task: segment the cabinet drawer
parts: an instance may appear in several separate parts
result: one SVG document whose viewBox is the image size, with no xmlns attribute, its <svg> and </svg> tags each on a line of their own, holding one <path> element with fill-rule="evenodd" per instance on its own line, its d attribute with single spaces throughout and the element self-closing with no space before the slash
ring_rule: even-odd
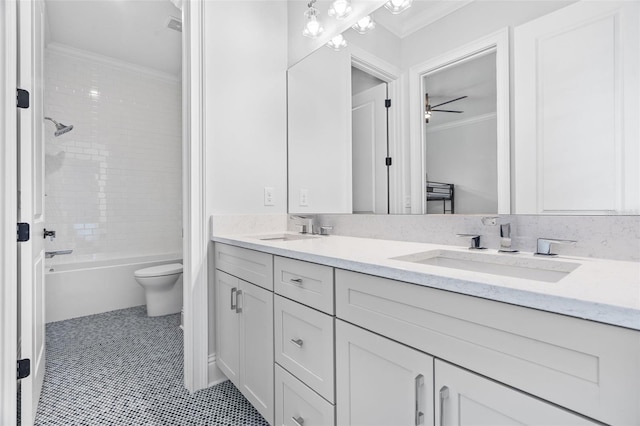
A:
<svg viewBox="0 0 640 426">
<path fill-rule="evenodd" d="M 215 268 L 246 281 L 267 289 L 273 291 L 273 255 L 224 244 L 215 243 Z"/>
<path fill-rule="evenodd" d="M 640 366 L 640 332 L 507 304 L 343 270 L 336 270 L 336 313 L 340 318 L 539 397 L 606 423 L 617 424 L 640 424 L 639 392 Z"/>
<path fill-rule="evenodd" d="M 332 315 L 334 311 L 333 297 L 334 293 L 333 268 L 327 266 L 286 258 L 276 256 L 274 259 L 275 281 L 275 292 L 286 297 L 297 301 L 301 303 Z"/>
<path fill-rule="evenodd" d="M 335 424 L 334 406 L 325 400 L 281 367 L 277 365 L 275 367 L 275 398 L 276 404 L 275 415 L 276 419 L 275 426 L 298 426 L 302 425 L 319 426 L 330 426 Z"/>
<path fill-rule="evenodd" d="M 330 316 L 276 295 L 274 307 L 275 341 L 275 361 L 330 402 L 334 403 L 334 319 Z"/>
</svg>

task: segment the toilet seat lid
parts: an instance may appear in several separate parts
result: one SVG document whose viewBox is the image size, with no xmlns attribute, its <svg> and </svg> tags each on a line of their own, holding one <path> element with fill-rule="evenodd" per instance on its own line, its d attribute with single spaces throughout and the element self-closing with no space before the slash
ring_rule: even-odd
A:
<svg viewBox="0 0 640 426">
<path fill-rule="evenodd" d="M 178 274 L 183 272 L 183 265 L 180 263 L 172 263 L 141 269 L 134 272 L 134 276 L 139 277 L 151 277 Z"/>
</svg>

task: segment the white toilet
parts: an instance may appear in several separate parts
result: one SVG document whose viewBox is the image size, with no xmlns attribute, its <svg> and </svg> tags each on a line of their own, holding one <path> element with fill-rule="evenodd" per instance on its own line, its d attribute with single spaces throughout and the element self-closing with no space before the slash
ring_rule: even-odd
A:
<svg viewBox="0 0 640 426">
<path fill-rule="evenodd" d="M 183 285 L 181 277 L 183 270 L 183 265 L 179 263 L 173 263 L 141 269 L 134 272 L 134 276 L 136 280 L 145 290 L 145 295 L 147 311 L 147 315 L 151 317 L 178 313 L 181 312 L 182 306 Z"/>
</svg>

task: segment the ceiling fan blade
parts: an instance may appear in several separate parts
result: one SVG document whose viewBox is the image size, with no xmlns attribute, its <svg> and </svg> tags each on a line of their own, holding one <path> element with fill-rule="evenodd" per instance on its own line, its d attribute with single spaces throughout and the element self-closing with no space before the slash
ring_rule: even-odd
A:
<svg viewBox="0 0 640 426">
<path fill-rule="evenodd" d="M 441 110 L 431 109 L 431 112 L 439 112 L 456 113 L 464 113 L 464 111 L 445 110 Z"/>
<path fill-rule="evenodd" d="M 469 97 L 467 96 L 464 96 L 457 98 L 440 104 L 432 106 L 432 108 L 434 108 L 447 104 L 463 99 Z"/>
</svg>

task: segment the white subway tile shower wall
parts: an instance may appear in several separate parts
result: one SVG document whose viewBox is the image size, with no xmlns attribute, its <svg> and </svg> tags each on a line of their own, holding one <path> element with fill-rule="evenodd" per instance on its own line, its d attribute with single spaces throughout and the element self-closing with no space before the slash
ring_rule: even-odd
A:
<svg viewBox="0 0 640 426">
<path fill-rule="evenodd" d="M 46 251 L 74 249 L 73 255 L 58 256 L 48 260 L 50 264 L 77 262 L 159 254 L 180 253 L 182 249 L 181 84 L 178 79 L 169 76 L 165 78 L 133 68 L 56 48 L 45 50 L 45 115 L 74 128 L 71 132 L 55 138 L 53 124 L 45 121 L 45 228 L 56 230 L 57 236 L 53 242 L 46 240 Z"/>
</svg>

